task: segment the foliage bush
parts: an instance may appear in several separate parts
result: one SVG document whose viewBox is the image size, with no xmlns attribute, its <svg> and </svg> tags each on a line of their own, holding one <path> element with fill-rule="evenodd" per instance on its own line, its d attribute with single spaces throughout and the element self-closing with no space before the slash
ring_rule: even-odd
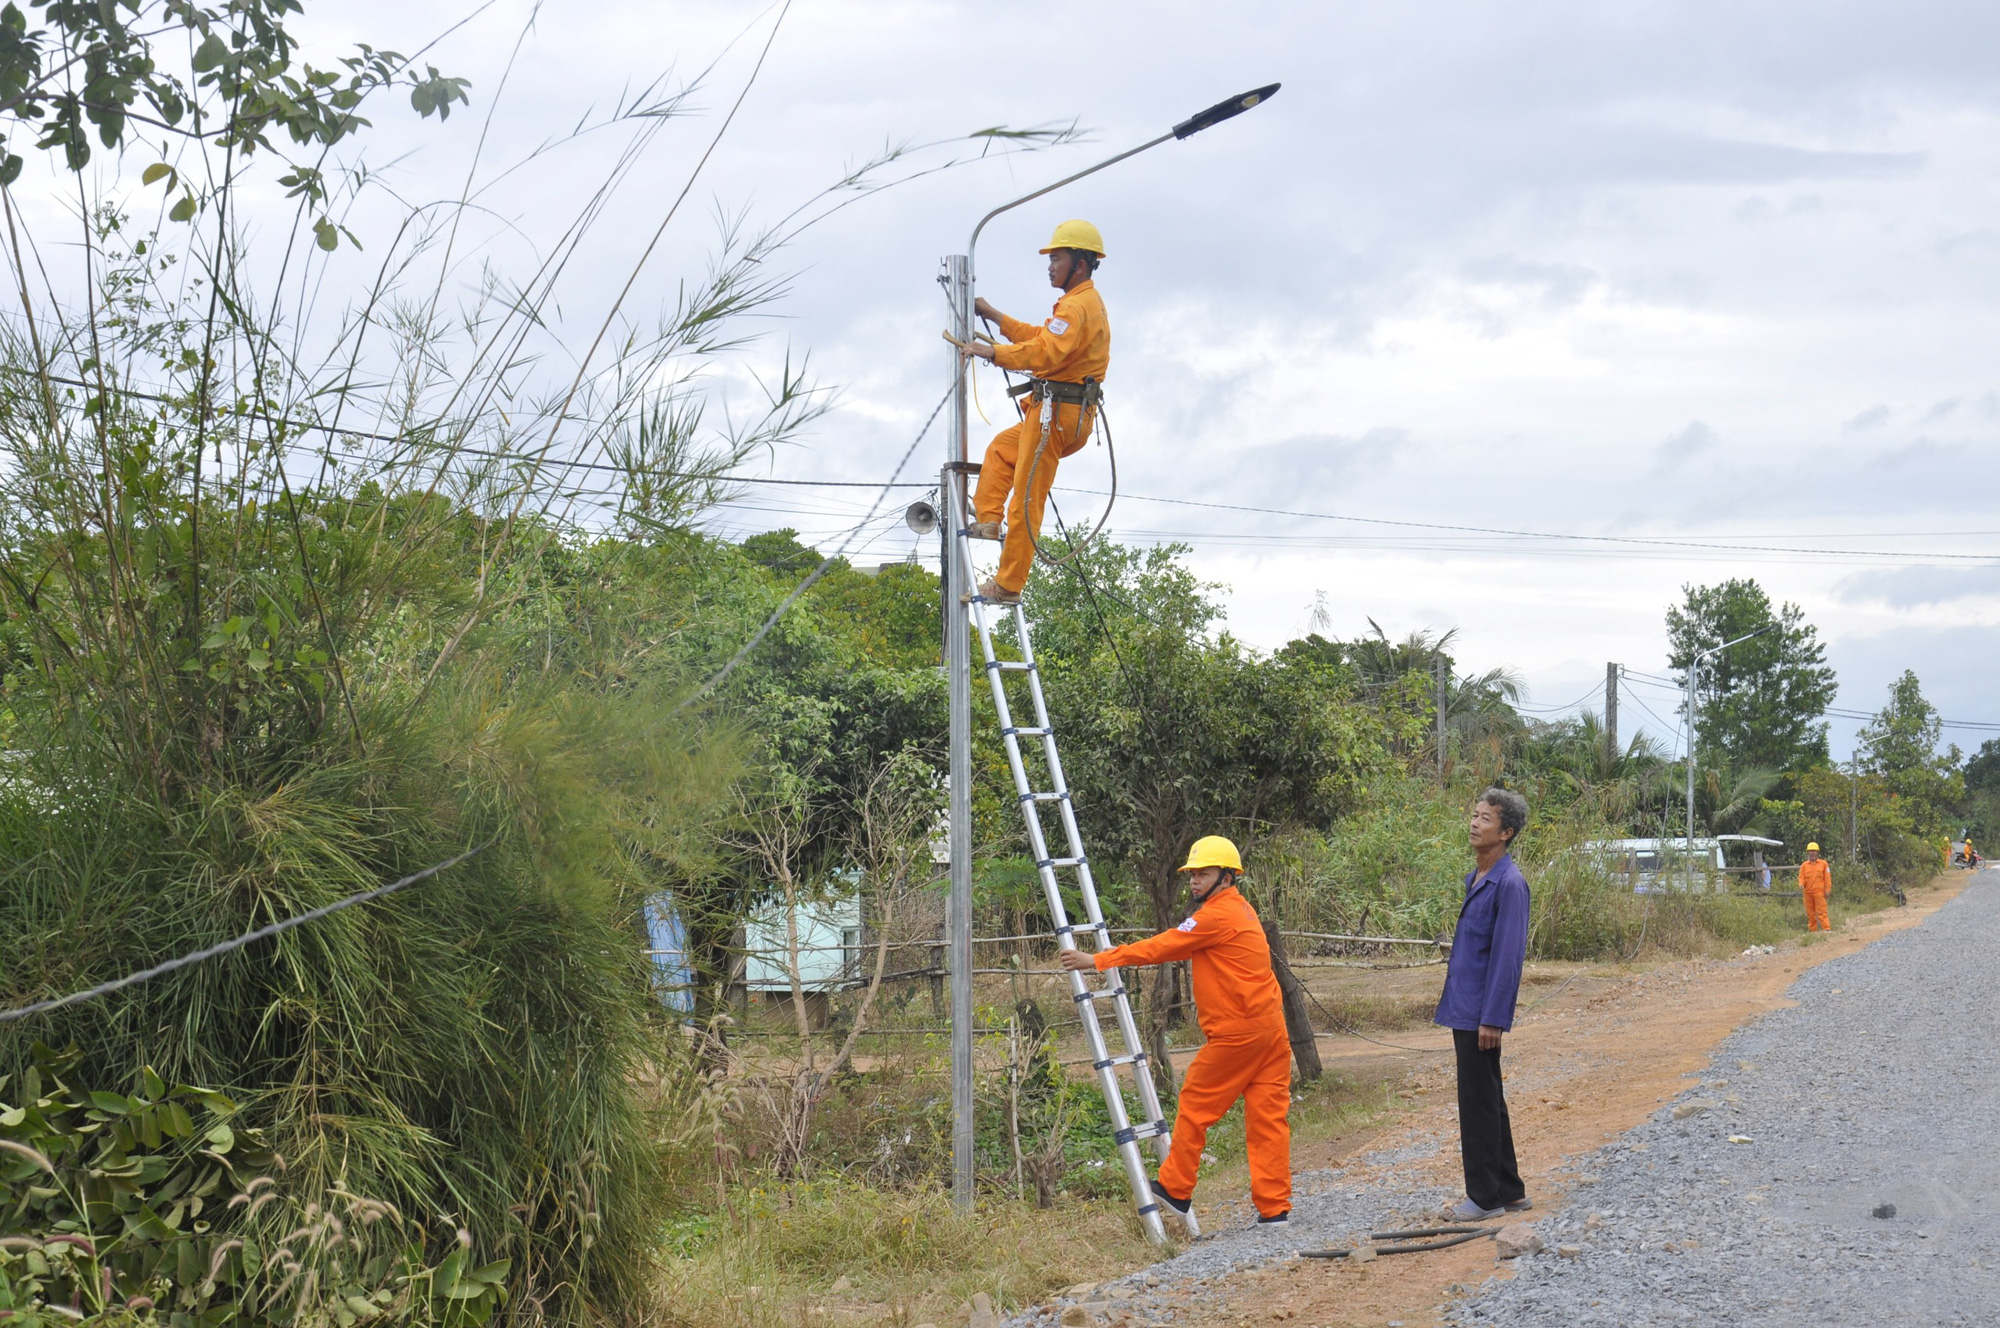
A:
<svg viewBox="0 0 2000 1328">
<path fill-rule="evenodd" d="M 308 1203 L 284 1182 L 282 1162 L 229 1097 L 208 1089 L 168 1086 L 150 1067 L 140 1071 L 132 1094 L 78 1089 L 67 1078 L 80 1058 L 41 1047 L 19 1082 L 18 1106 L 0 1099 L 0 1317 L 30 1326 L 125 1315 L 184 1328 L 207 1324 L 351 1326 L 369 1321 L 462 1328 L 483 1324 L 506 1296 L 507 1261 L 473 1266 L 469 1233 L 438 1243 L 391 1205 L 363 1198 L 337 1186 Z M 435 1267 L 425 1261 L 439 1243 L 451 1249 Z"/>
</svg>

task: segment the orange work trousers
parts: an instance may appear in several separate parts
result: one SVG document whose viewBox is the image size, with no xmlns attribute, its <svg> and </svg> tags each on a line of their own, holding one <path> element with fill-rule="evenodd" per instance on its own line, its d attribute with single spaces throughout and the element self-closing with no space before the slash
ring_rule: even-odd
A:
<svg viewBox="0 0 2000 1328">
<path fill-rule="evenodd" d="M 1160 1186 L 1176 1199 L 1192 1197 L 1207 1132 L 1239 1098 L 1244 1102 L 1247 1150 L 1253 1203 L 1261 1216 L 1273 1217 L 1291 1210 L 1288 1108 L 1290 1103 L 1291 1051 L 1283 1025 L 1270 1030 L 1209 1040 L 1197 1053 L 1181 1085 L 1170 1153 L 1158 1172 Z"/>
<path fill-rule="evenodd" d="M 1808 919 L 1808 931 L 1831 931 L 1827 892 L 1806 890 L 1802 892 Z"/>
<path fill-rule="evenodd" d="M 1052 421 L 1050 442 L 1037 461 L 1035 454 L 1041 442 L 1041 403 L 1030 401 L 1022 421 L 994 437 L 985 454 L 974 498 L 976 520 L 999 523 L 1005 515 L 1007 531 L 995 578 L 998 585 L 1010 593 L 1019 593 L 1026 585 L 1034 558 L 1034 537 L 1039 537 L 1044 509 L 1061 459 L 1080 449 L 1088 439 L 1089 427 L 1077 432 L 1078 405 L 1060 404 Z M 1029 492 L 1031 470 L 1033 493 Z"/>
</svg>

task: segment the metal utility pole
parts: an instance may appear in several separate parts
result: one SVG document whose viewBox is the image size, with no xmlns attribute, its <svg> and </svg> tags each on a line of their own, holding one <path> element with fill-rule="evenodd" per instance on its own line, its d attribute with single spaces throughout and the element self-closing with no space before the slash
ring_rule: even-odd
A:
<svg viewBox="0 0 2000 1328">
<path fill-rule="evenodd" d="M 1436 704 L 1436 735 L 1438 775 L 1441 785 L 1446 777 L 1446 765 L 1448 741 L 1447 715 L 1448 699 L 1448 673 L 1445 659 L 1440 653 L 1434 661 Z"/>
<path fill-rule="evenodd" d="M 967 373 L 956 345 L 947 347 L 953 395 L 950 405 L 946 463 L 942 476 L 946 529 L 942 590 L 946 611 L 945 652 L 948 681 L 950 768 L 948 841 L 950 856 L 948 968 L 950 972 L 953 1132 L 953 1204 L 962 1211 L 970 1211 L 974 1198 L 973 976 L 972 971 L 971 696 L 968 608 L 960 599 L 970 587 L 969 570 L 955 554 L 951 529 L 967 520 L 963 505 L 968 431 Z M 945 258 L 942 279 L 951 310 L 952 334 L 960 342 L 970 341 L 972 321 L 971 267 L 969 255 Z"/>
<path fill-rule="evenodd" d="M 1615 769 L 1620 755 L 1618 736 L 1618 686 L 1621 666 L 1617 663 L 1607 662 L 1606 670 L 1604 719 L 1608 769 Z"/>
<path fill-rule="evenodd" d="M 971 1209 L 974 1198 L 974 1135 L 971 838 L 971 652 L 969 610 L 960 598 L 972 587 L 971 568 L 955 553 L 958 529 L 969 519 L 966 480 L 979 469 L 968 460 L 968 374 L 955 346 L 948 351 L 952 391 L 946 461 L 942 474 L 943 515 L 946 523 L 942 582 L 951 753 L 948 840 L 950 852 L 949 937 L 953 1126 L 953 1204 L 960 1212 Z M 985 225 L 1001 214 L 1168 141 L 1183 139 L 1249 110 L 1276 93 L 1280 85 L 1275 83 L 1215 104 L 1175 126 L 1166 133 L 989 211 L 974 226 L 965 254 L 945 257 L 939 279 L 950 305 L 951 335 L 960 343 L 970 342 L 973 322 L 976 244 Z"/>
<path fill-rule="evenodd" d="M 1691 871 L 1694 818 L 1696 687 L 1699 670 L 1702 662 L 1740 643 L 1775 630 L 1778 624 L 1773 623 L 1755 631 L 1725 642 L 1695 656 L 1689 667 L 1685 696 L 1685 708 L 1687 727 L 1686 836 L 1684 859 L 1684 870 Z"/>
</svg>

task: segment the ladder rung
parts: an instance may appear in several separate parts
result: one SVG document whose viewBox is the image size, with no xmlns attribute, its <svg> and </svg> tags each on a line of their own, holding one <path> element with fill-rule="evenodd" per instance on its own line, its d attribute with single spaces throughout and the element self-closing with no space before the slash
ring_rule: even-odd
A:
<svg viewBox="0 0 2000 1328">
<path fill-rule="evenodd" d="M 1021 803 L 1066 801 L 1070 798 L 1067 792 L 1060 793 L 1052 792 L 1029 792 L 1018 796 L 1017 801 Z"/>
<path fill-rule="evenodd" d="M 1038 868 L 1076 867 L 1085 865 L 1088 861 L 1086 856 L 1063 857 L 1038 860 L 1036 864 Z"/>
<path fill-rule="evenodd" d="M 1043 737 L 1050 736 L 1053 731 L 1051 727 L 1021 726 L 1012 726 L 1001 729 L 1002 736 L 1014 736 Z"/>
<path fill-rule="evenodd" d="M 1120 1065 L 1147 1063 L 1148 1059 L 1147 1052 L 1138 1052 L 1122 1055 L 1113 1056 L 1093 1062 L 1093 1069 L 1100 1070 Z"/>
<path fill-rule="evenodd" d="M 1036 666 L 1032 662 L 995 660 L 987 663 L 985 667 L 990 671 L 1011 672 L 1033 672 Z"/>
<path fill-rule="evenodd" d="M 1054 930 L 1053 935 L 1059 937 L 1081 931 L 1096 931 L 1103 932 L 1108 936 L 1109 931 L 1108 924 L 1097 922 L 1096 923 L 1070 924 L 1059 927 Z"/>
<path fill-rule="evenodd" d="M 1134 1142 L 1139 1139 L 1171 1136 L 1171 1127 L 1162 1119 L 1147 1125 L 1130 1126 L 1122 1130 L 1114 1132 L 1114 1142 L 1119 1145 Z"/>
</svg>

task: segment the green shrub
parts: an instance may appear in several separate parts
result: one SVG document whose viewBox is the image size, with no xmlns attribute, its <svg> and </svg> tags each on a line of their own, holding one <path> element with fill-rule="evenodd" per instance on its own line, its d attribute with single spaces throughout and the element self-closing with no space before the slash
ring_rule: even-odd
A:
<svg viewBox="0 0 2000 1328">
<path fill-rule="evenodd" d="M 426 1266 L 427 1234 L 393 1207 L 335 1187 L 308 1203 L 285 1186 L 281 1162 L 260 1130 L 245 1125 L 234 1101 L 210 1089 L 168 1086 L 152 1069 L 141 1070 L 132 1094 L 80 1090 L 66 1079 L 79 1057 L 38 1047 L 14 1105 L 0 1099 L 0 1310 L 9 1322 L 34 1326 L 126 1314 L 183 1328 L 219 1323 L 352 1325 L 369 1320 L 460 1328 L 483 1324 L 505 1297 L 506 1261 L 470 1267 L 470 1237 L 463 1230 L 440 1263 Z"/>
</svg>

